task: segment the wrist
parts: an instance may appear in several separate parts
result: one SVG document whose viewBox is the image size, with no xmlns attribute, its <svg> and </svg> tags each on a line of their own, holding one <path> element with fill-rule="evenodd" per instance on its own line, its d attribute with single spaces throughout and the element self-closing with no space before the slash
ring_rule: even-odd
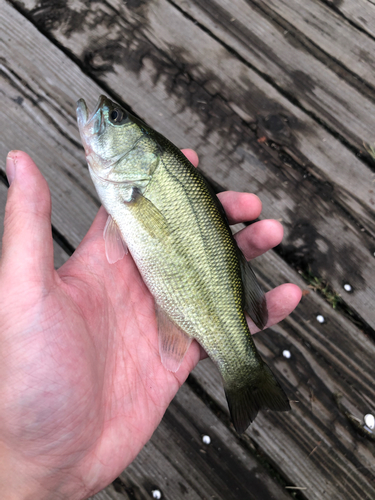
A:
<svg viewBox="0 0 375 500">
<path fill-rule="evenodd" d="M 81 497 L 78 491 L 82 491 L 82 486 L 72 484 L 74 480 L 73 476 L 70 472 L 61 470 L 57 467 L 51 467 L 50 469 L 34 464 L 32 460 L 27 460 L 23 457 L 18 457 L 8 448 L 4 444 L 0 444 L 0 479 L 1 497 L 10 500 L 80 500 L 85 497 L 84 492 Z"/>
</svg>

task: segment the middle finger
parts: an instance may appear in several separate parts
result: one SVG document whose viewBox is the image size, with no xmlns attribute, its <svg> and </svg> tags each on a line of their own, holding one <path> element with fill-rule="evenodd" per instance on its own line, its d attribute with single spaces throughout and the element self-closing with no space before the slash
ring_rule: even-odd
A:
<svg viewBox="0 0 375 500">
<path fill-rule="evenodd" d="M 283 227 L 278 221 L 270 219 L 260 221 L 256 222 L 235 234 L 235 238 L 246 259 L 249 260 L 261 255 L 270 249 L 281 243 L 283 236 Z"/>
</svg>

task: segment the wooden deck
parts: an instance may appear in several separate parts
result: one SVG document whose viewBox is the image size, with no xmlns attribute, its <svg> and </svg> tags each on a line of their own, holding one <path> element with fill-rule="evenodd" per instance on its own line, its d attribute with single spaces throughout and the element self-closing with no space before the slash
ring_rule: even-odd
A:
<svg viewBox="0 0 375 500">
<path fill-rule="evenodd" d="M 375 2 L 368 0 L 109 0 L 92 2 L 85 0 L 0 0 L 1 129 L 0 150 L 3 160 L 10 149 L 23 149 L 32 156 L 49 182 L 52 193 L 56 267 L 63 263 L 82 239 L 100 206 L 89 176 L 76 124 L 75 101 L 83 96 L 91 108 L 101 92 L 126 105 L 179 146 L 197 149 L 202 172 L 220 188 L 252 191 L 260 196 L 264 207 L 262 216 L 281 220 L 285 229 L 284 244 L 255 262 L 254 267 L 266 290 L 289 280 L 305 289 L 303 301 L 292 316 L 276 327 L 256 336 L 259 349 L 286 389 L 294 407 L 288 414 L 262 413 L 244 435 L 239 438 L 230 423 L 220 377 L 209 360 L 200 363 L 176 397 L 150 442 L 114 483 L 92 498 L 96 500 L 150 499 L 157 488 L 167 500 L 226 499 L 375 500 L 375 434 L 362 429 L 363 415 L 375 412 L 375 164 L 363 146 L 375 142 Z M 6 201 L 5 176 L 0 178 L 0 213 Z M 203 434 L 211 436 L 211 445 L 202 443 Z M 283 356 L 284 349 L 292 353 L 289 359 Z M 347 293 L 343 285 L 350 284 L 352 291 Z M 317 315 L 324 316 L 324 324 L 317 321 Z"/>
</svg>

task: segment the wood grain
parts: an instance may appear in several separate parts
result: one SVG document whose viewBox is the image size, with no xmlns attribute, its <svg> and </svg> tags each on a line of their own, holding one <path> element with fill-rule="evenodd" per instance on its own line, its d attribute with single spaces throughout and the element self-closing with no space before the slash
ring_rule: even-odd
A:
<svg viewBox="0 0 375 500">
<path fill-rule="evenodd" d="M 10 149 L 20 149 L 30 153 L 49 183 L 52 196 L 52 223 L 61 234 L 66 235 L 71 246 L 76 247 L 86 233 L 100 205 L 89 175 L 77 130 L 75 115 L 75 104 L 76 98 L 93 85 L 89 79 L 81 79 L 82 72 L 41 35 L 34 38 L 35 29 L 27 30 L 30 23 L 3 2 L 4 7 L 0 11 L 0 22 L 3 28 L 8 25 L 9 35 L 0 41 L 1 61 L 0 59 L 2 104 L 0 111 L 0 120 L 4 125 L 0 138 L 0 149 L 3 159 Z M 93 92 L 98 93 L 98 87 L 94 86 Z M 73 86 L 69 79 L 76 81 Z"/>
<path fill-rule="evenodd" d="M 373 107 L 374 93 L 368 86 L 373 87 L 375 79 L 374 74 L 375 60 L 374 55 L 375 41 L 357 30 L 331 9 L 320 2 L 279 2 L 255 0 L 251 2 L 240 0 L 228 3 L 223 0 L 195 0 L 191 2 L 176 0 L 176 4 L 242 57 L 247 63 L 287 96 L 290 100 L 322 122 L 334 132 L 345 138 L 359 149 L 363 150 L 363 142 L 374 142 L 372 117 L 367 114 L 368 106 Z M 359 80 L 367 83 L 361 86 Z"/>
<path fill-rule="evenodd" d="M 242 498 L 249 500 L 261 498 L 267 500 L 286 500 L 290 497 L 285 489 L 274 481 L 255 456 L 256 450 L 248 451 L 241 440 L 221 422 L 186 384 L 179 391 L 149 443 L 147 443 L 135 460 L 112 485 L 91 498 L 96 500 L 119 499 L 142 499 L 151 498 L 152 490 L 159 490 L 165 500 L 173 500 L 181 498 L 188 500 L 196 500 L 209 498 L 235 500 Z M 202 435 L 209 435 L 212 443 L 205 445 L 202 441 Z"/>
<path fill-rule="evenodd" d="M 359 2 L 356 0 L 326 0 L 326 3 L 333 9 L 340 13 L 349 21 L 354 24 L 373 37 L 375 36 L 375 3 L 371 0 L 364 0 Z"/>
<path fill-rule="evenodd" d="M 345 144 L 280 91 L 277 76 L 260 71 L 249 59 L 250 45 L 234 30 L 223 30 L 222 20 L 241 4 L 235 0 L 222 18 L 214 10 L 198 16 L 202 25 L 195 24 L 195 16 L 205 11 L 197 1 L 187 4 L 201 10 L 183 13 L 169 1 L 132 2 L 131 8 L 120 2 L 84 4 L 27 1 L 21 5 L 32 22 L 1 0 L 0 19 L 5 35 L 0 38 L 2 107 L 0 117 L 7 126 L 0 138 L 0 150 L 3 155 L 11 148 L 27 149 L 38 162 L 51 187 L 54 207 L 53 225 L 73 247 L 80 242 L 99 206 L 87 172 L 75 124 L 74 102 L 78 96 L 88 98 L 90 110 L 98 95 L 103 91 L 132 107 L 135 112 L 181 146 L 195 146 L 200 154 L 203 171 L 224 188 L 254 190 L 263 198 L 265 215 L 283 219 L 287 239 L 281 250 L 286 260 L 274 253 L 256 260 L 255 268 L 265 289 L 287 281 L 296 282 L 308 292 L 298 310 L 280 326 L 257 336 L 257 345 L 295 402 L 289 414 L 262 413 L 241 441 L 230 426 L 220 376 L 208 361 L 197 366 L 189 385 L 177 396 L 154 437 L 116 483 L 93 497 L 99 499 L 149 498 L 152 487 L 159 486 L 166 498 L 221 498 L 235 498 L 236 486 L 242 499 L 263 487 L 258 499 L 291 497 L 255 460 L 251 450 L 255 450 L 278 472 L 286 485 L 307 488 L 300 493 L 304 499 L 375 499 L 373 457 L 375 444 L 360 435 L 335 403 L 334 395 L 341 391 L 344 408 L 361 420 L 365 413 L 374 412 L 375 390 L 373 376 L 375 353 L 374 342 L 306 285 L 288 262 L 326 278 L 342 294 L 345 281 L 355 290 L 344 299 L 369 324 L 374 325 L 374 223 L 372 203 L 371 170 Z M 270 49 L 281 39 L 274 36 L 272 18 L 258 12 L 255 22 L 260 22 Z M 213 436 L 213 447 L 202 454 L 201 433 Z M 241 14 L 258 38 L 262 36 L 251 23 L 250 9 Z M 282 354 L 284 348 L 292 352 L 289 361 Z M 332 105 L 331 116 L 343 119 Z M 318 313 L 325 317 L 323 325 L 316 321 Z M 260 60 L 258 43 L 253 61 Z M 49 40 L 31 24 L 48 34 Z M 336 102 L 340 86 L 331 99 Z M 289 38 L 290 51 L 295 47 Z"/>
<path fill-rule="evenodd" d="M 82 187 L 82 180 L 72 166 L 78 162 L 74 161 L 75 151 L 72 147 L 75 139 L 64 141 L 69 134 L 64 130 L 69 128 L 71 117 L 71 110 L 58 110 L 57 116 L 53 116 L 54 110 L 58 109 L 57 103 L 60 102 L 62 90 L 69 93 L 71 88 L 59 88 L 60 97 L 51 92 L 56 98 L 56 105 L 49 94 L 47 104 L 42 104 L 42 111 L 26 102 L 26 96 L 32 94 L 31 104 L 38 102 L 38 95 L 46 90 L 53 88 L 54 81 L 51 77 L 56 76 L 57 71 L 53 64 L 42 63 L 46 53 L 41 52 L 39 61 L 34 61 L 37 65 L 40 61 L 41 72 L 48 66 L 53 68 L 52 76 L 47 70 L 45 79 L 38 79 L 39 75 L 33 75 L 33 79 L 26 84 L 22 71 L 26 65 L 22 65 L 22 58 L 17 55 L 16 62 L 18 72 L 15 78 L 16 71 L 12 72 L 12 83 L 16 80 L 18 94 L 12 93 L 13 85 L 8 85 L 9 79 L 4 78 L 2 85 L 2 90 L 7 99 L 7 119 L 16 114 L 21 117 L 21 126 L 7 131 L 3 141 L 3 148 L 12 148 L 25 147 L 21 140 L 26 141 L 33 153 L 37 153 L 38 164 L 42 166 L 43 172 L 49 181 L 55 203 L 55 223 L 71 243 L 75 242 L 75 233 L 78 228 L 82 228 L 89 217 L 87 213 L 81 209 L 86 205 L 90 208 L 91 198 Z M 133 463 L 124 474 L 125 479 L 133 486 L 129 486 L 130 495 L 137 494 L 137 490 L 134 485 L 137 480 L 144 485 L 156 469 L 164 477 L 167 473 L 172 485 L 162 482 L 164 489 L 167 493 L 168 498 L 175 498 L 174 489 L 186 491 L 191 490 L 188 498 L 205 498 L 206 493 L 195 492 L 196 487 L 192 488 L 189 484 L 201 483 L 213 491 L 218 487 L 214 483 L 214 472 L 211 472 L 211 486 L 206 481 L 205 474 L 194 472 L 192 476 L 192 470 L 186 470 L 185 474 L 189 479 L 190 483 L 185 486 L 186 481 L 176 469 L 171 464 L 172 457 L 162 460 L 165 449 L 170 450 L 171 439 L 166 440 L 159 437 L 159 450 L 152 440 L 144 452 L 147 456 L 151 452 L 153 459 L 147 468 L 140 455 L 141 464 Z M 243 459 L 247 463 L 245 467 L 249 468 L 250 463 L 254 470 L 247 480 L 253 490 L 254 480 L 262 491 L 269 491 L 265 498 L 287 498 L 284 492 L 276 482 L 264 472 L 261 476 L 262 466 L 254 459 L 250 461 L 245 453 L 241 451 Z M 68 218 L 69 226 L 63 218 L 62 204 L 64 200 L 61 196 L 61 191 L 65 191 L 67 180 L 63 178 L 65 174 L 68 180 L 75 176 L 72 189 L 74 191 L 66 201 L 78 203 L 78 207 L 81 211 L 70 213 Z M 126 487 L 123 493 L 117 492 L 115 486 L 111 486 L 94 497 L 101 498 L 127 498 Z M 12 13 L 15 27 L 18 25 L 19 32 L 15 31 L 15 37 L 21 31 L 26 32 L 25 27 L 28 23 L 18 17 L 16 13 Z M 54 148 L 62 143 L 58 151 L 67 156 L 59 157 L 52 162 L 48 160 L 53 158 Z M 59 68 L 63 67 L 64 61 L 59 60 L 58 54 L 54 62 Z M 222 452 L 223 464 L 230 463 L 231 459 Z M 143 498 L 150 494 L 150 490 L 142 486 Z M 71 164 L 63 170 L 63 161 L 66 157 Z M 232 455 L 235 448 L 230 447 L 225 451 Z M 43 145 L 44 149 L 41 153 L 35 145 Z M 76 201 L 83 191 L 86 195 L 78 202 Z M 172 450 L 176 454 L 179 448 L 176 443 Z M 190 411 L 193 415 L 197 409 L 190 405 Z M 195 461 L 194 454 L 190 453 L 190 458 L 193 464 Z M 65 121 L 61 121 L 60 111 Z M 245 486 L 241 486 L 241 491 L 245 491 Z M 83 171 L 83 175 L 87 177 L 87 172 Z M 55 118 L 48 120 L 46 116 Z M 198 458 L 201 450 L 197 450 Z M 218 426 L 224 427 L 219 421 Z M 3 187 L 4 195 L 7 189 Z M 26 107 L 18 108 L 14 105 Z M 74 224 L 74 217 L 78 218 Z M 60 168 L 56 169 L 55 163 Z M 206 413 L 210 413 L 207 408 Z M 176 477 L 180 481 L 175 481 Z"/>
<path fill-rule="evenodd" d="M 331 123 L 333 119 L 337 124 L 332 128 L 341 135 L 345 135 L 341 127 L 347 126 L 352 134 L 355 127 L 355 116 L 357 112 L 363 113 L 367 108 L 366 99 L 358 94 L 359 101 L 355 103 L 357 93 L 340 75 L 336 75 L 332 69 L 314 56 L 309 49 L 302 44 L 295 34 L 292 44 L 287 30 L 283 30 L 274 20 L 268 17 L 254 4 L 240 0 L 229 3 L 221 0 L 184 2 L 184 0 L 176 0 L 177 5 L 215 35 L 221 42 L 226 44 L 262 75 L 271 79 L 274 86 L 281 89 L 301 107 L 314 113 L 319 119 Z M 279 122 L 281 134 L 276 134 L 273 140 L 295 158 L 303 152 L 312 163 L 305 165 L 308 171 L 318 178 L 334 184 L 341 192 L 336 192 L 336 198 L 341 204 L 347 196 L 361 199 L 365 191 L 363 187 L 372 176 L 372 171 L 357 159 L 349 168 L 341 168 L 342 160 L 346 163 L 350 157 L 340 143 L 335 150 L 341 149 L 343 155 L 340 159 L 334 154 L 329 162 L 327 158 L 319 160 L 320 150 L 327 151 L 327 141 L 333 142 L 326 134 L 319 135 L 319 127 L 314 127 L 314 122 L 302 113 L 297 114 L 294 107 L 292 114 L 301 126 L 301 134 L 294 130 L 286 132 L 289 127 Z M 301 143 L 306 135 L 305 127 L 313 130 L 314 138 L 309 138 L 310 145 Z M 297 144 L 289 143 L 285 137 L 283 142 L 281 136 L 284 132 L 289 137 L 298 137 Z M 371 133 L 370 142 L 374 141 L 372 117 L 367 116 Z M 354 173 L 360 177 L 351 190 L 347 188 L 352 185 L 351 180 Z M 371 213 L 375 210 L 371 192 L 367 194 L 372 198 L 368 205 Z M 359 131 L 359 148 L 363 149 L 363 131 Z M 363 216 L 355 208 L 352 213 L 359 219 Z M 163 35 L 157 32 L 158 43 Z M 361 128 L 364 123 L 363 119 L 359 118 Z M 296 23 L 304 34 L 304 28 Z M 299 163 L 305 163 L 299 156 Z M 264 6 L 268 2 L 259 2 Z M 375 50 L 375 41 L 371 48 Z M 327 48 L 333 45 L 326 43 Z M 269 136 L 267 129 L 264 135 Z M 307 2 L 304 7 L 311 4 Z"/>
<path fill-rule="evenodd" d="M 372 172 L 338 140 L 282 95 L 271 85 L 206 32 L 164 0 L 159 0 L 128 9 L 122 4 L 116 4 L 115 8 L 106 4 L 96 5 L 95 10 L 76 10 L 71 6 L 64 24 L 54 21 L 56 12 L 47 1 L 42 9 L 30 0 L 22 4 L 34 21 L 76 57 L 87 71 L 149 123 L 178 145 L 195 147 L 200 154 L 204 173 L 226 188 L 257 191 L 264 202 L 264 216 L 282 219 L 286 232 L 284 254 L 314 274 L 323 278 L 339 293 L 347 280 L 353 287 L 354 293 L 343 296 L 345 300 L 370 326 L 375 326 L 375 316 L 370 305 L 375 300 L 373 254 L 375 228 L 373 208 Z M 374 104 L 370 102 L 368 118 L 372 120 L 375 115 L 370 112 Z M 264 135 L 269 140 L 262 143 L 256 141 Z M 99 23 L 101 29 L 94 32 L 92 27 Z M 243 121 L 244 115 L 250 126 Z"/>
<path fill-rule="evenodd" d="M 282 19 L 288 23 L 294 35 L 302 40 L 306 38 L 344 68 L 374 88 L 375 84 L 375 61 L 374 52 L 375 40 L 355 27 L 341 14 L 345 11 L 344 6 L 339 4 L 351 2 L 320 1 L 316 2 L 310 1 L 301 3 L 297 0 L 285 1 L 265 0 L 267 1 L 251 0 L 261 8 L 265 6 Z M 362 18 L 365 11 L 369 24 L 373 21 L 375 12 L 374 5 L 365 0 L 357 2 L 351 6 L 352 12 L 356 11 L 356 19 Z M 340 90 L 344 87 L 343 82 L 340 83 Z M 338 88 L 334 93 L 339 97 Z"/>
<path fill-rule="evenodd" d="M 262 449 L 282 473 L 293 480 L 291 486 L 296 485 L 306 488 L 307 498 L 352 498 L 373 498 L 374 492 L 371 481 L 374 475 L 372 464 L 374 446 L 362 438 L 339 411 L 332 395 L 339 391 L 345 394 L 347 407 L 360 418 L 365 412 L 374 411 L 374 387 L 371 381 L 371 369 L 375 353 L 374 345 L 362 337 L 360 332 L 348 327 L 344 321 L 335 322 L 331 309 L 314 293 L 304 298 L 303 307 L 281 326 L 257 337 L 257 344 L 264 357 L 268 359 L 293 398 L 299 401 L 293 405 L 293 412 L 286 414 L 264 413 L 257 418 L 247 433 L 253 442 Z M 186 439 L 184 433 L 193 424 L 199 429 L 191 432 L 197 445 L 200 434 L 207 433 L 215 440 L 213 429 L 222 437 L 224 430 L 217 428 L 208 414 L 199 422 L 199 413 L 192 394 L 184 394 L 185 388 L 180 392 L 154 437 L 159 444 L 159 452 L 155 447 L 147 446 L 134 466 L 140 478 L 136 485 L 136 491 L 143 491 L 142 480 L 145 467 L 152 467 L 156 487 L 165 488 L 161 471 L 165 469 L 164 459 L 166 452 L 169 460 L 177 460 L 179 471 L 191 471 L 186 455 L 191 453 L 191 435 Z M 227 408 L 219 374 L 209 361 L 204 361 L 193 373 L 193 377 L 221 407 L 227 413 Z M 283 276 L 298 282 L 298 276 L 290 276 L 288 267 L 282 268 L 275 262 L 274 274 L 276 280 Z M 311 313 L 314 309 L 325 316 L 327 327 L 319 324 Z M 285 348 L 291 350 L 292 356 L 290 360 L 283 359 L 282 352 Z M 172 446 L 165 450 L 165 443 L 171 443 L 174 434 L 177 441 L 177 450 Z M 126 474 L 134 472 L 128 469 L 122 476 L 125 485 L 132 484 Z M 196 477 L 196 470 L 192 481 L 197 486 L 203 480 Z M 235 432 L 231 435 L 226 431 L 228 442 L 234 439 Z M 199 491 L 207 491 L 207 484 L 201 484 Z M 171 416 L 177 414 L 181 428 Z M 172 494 L 171 498 L 178 498 L 178 490 Z M 356 359 L 351 356 L 351 348 L 357 355 Z M 227 493 L 219 498 L 232 498 Z M 197 469 L 205 471 L 201 464 Z M 297 436 L 298 446 L 293 442 Z M 353 392 L 354 385 L 359 394 Z M 302 465 L 296 470 L 297 463 Z M 322 350 L 322 343 L 327 346 Z"/>
<path fill-rule="evenodd" d="M 292 316 L 279 325 L 256 336 L 255 340 L 259 350 L 287 389 L 289 397 L 294 402 L 290 413 L 265 412 L 258 416 L 246 433 L 296 486 L 308 488 L 302 492 L 308 498 L 316 499 L 327 498 L 370 499 L 375 496 L 374 483 L 375 472 L 373 465 L 374 444 L 362 437 L 339 410 L 334 399 L 334 394 L 343 393 L 346 409 L 362 421 L 365 413 L 374 412 L 375 388 L 372 379 L 375 346 L 363 334 L 333 312 L 322 299 L 313 293 L 309 293 Z M 192 375 L 196 381 L 217 403 L 224 412 L 228 411 L 219 373 L 210 361 L 199 363 Z M 267 278 L 258 268 L 258 273 L 264 286 L 272 286 L 274 281 L 289 280 L 302 285 L 297 276 L 291 275 L 291 269 L 268 257 L 267 262 Z M 322 325 L 315 319 L 318 314 L 324 315 L 325 321 Z M 292 356 L 288 359 L 282 355 L 286 348 Z"/>
<path fill-rule="evenodd" d="M 180 498 L 191 500 L 209 498 L 235 500 L 242 498 L 250 500 L 254 499 L 285 500 L 290 497 L 286 491 L 272 480 L 255 456 L 255 450 L 251 453 L 243 447 L 243 442 L 218 419 L 215 415 L 194 393 L 186 384 L 179 391 L 154 434 L 152 440 L 146 445 L 137 458 L 120 476 L 126 486 L 146 498 L 153 489 L 159 489 L 165 499 L 172 500 Z M 206 446 L 202 441 L 202 435 L 209 435 L 212 443 Z"/>
</svg>

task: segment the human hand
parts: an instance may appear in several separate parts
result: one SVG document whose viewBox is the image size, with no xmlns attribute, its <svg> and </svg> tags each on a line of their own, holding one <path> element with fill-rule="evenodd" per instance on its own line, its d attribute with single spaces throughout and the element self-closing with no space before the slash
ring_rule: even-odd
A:
<svg viewBox="0 0 375 500">
<path fill-rule="evenodd" d="M 194 341 L 177 373 L 169 372 L 162 366 L 158 350 L 157 327 L 153 300 L 129 254 L 115 264 L 109 265 L 105 256 L 103 230 L 107 218 L 104 208 L 100 209 L 88 233 L 70 259 L 56 272 L 53 267 L 53 246 L 50 215 L 51 207 L 49 190 L 45 180 L 31 159 L 22 151 L 11 152 L 7 165 L 7 174 L 11 184 L 6 207 L 2 255 L 0 262 L 0 445 L 0 477 L 4 498 L 75 499 L 85 498 L 104 488 L 131 462 L 151 436 L 173 397 L 201 356 L 199 345 Z M 282 237 L 282 227 L 277 221 L 260 221 L 250 226 L 237 235 L 238 243 L 247 258 L 253 258 L 279 243 Z M 261 210 L 261 202 L 255 195 L 227 192 L 219 195 L 230 222 L 235 223 L 257 218 Z M 267 293 L 270 326 L 280 321 L 292 311 L 300 300 L 301 292 L 295 285 L 285 284 Z M 185 154 L 197 166 L 198 160 L 194 152 L 185 149 Z"/>
</svg>

